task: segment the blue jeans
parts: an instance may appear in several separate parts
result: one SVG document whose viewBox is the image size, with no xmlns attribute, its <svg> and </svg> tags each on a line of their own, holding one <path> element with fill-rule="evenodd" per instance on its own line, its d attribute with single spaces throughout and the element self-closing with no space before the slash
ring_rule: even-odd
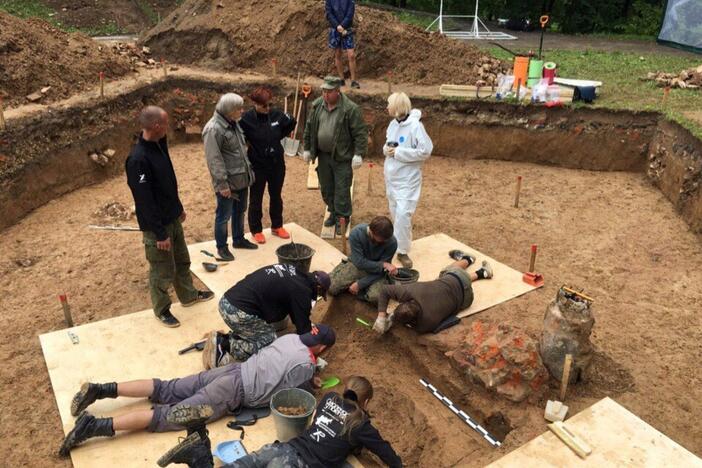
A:
<svg viewBox="0 0 702 468">
<path fill-rule="evenodd" d="M 214 232 L 217 249 L 221 249 L 227 247 L 228 228 L 227 226 L 230 219 L 232 227 L 232 241 L 234 245 L 244 240 L 244 222 L 248 199 L 248 188 L 241 190 L 232 192 L 232 198 L 226 198 L 216 192 L 217 204 L 215 218 Z M 238 196 L 238 200 L 234 198 Z"/>
</svg>

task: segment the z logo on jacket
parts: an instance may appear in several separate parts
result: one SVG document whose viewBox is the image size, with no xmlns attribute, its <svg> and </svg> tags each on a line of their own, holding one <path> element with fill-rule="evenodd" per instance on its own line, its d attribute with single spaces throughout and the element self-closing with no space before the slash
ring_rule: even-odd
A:
<svg viewBox="0 0 702 468">
<path fill-rule="evenodd" d="M 146 183 L 146 175 L 144 174 L 140 174 L 139 177 L 139 183 Z"/>
</svg>

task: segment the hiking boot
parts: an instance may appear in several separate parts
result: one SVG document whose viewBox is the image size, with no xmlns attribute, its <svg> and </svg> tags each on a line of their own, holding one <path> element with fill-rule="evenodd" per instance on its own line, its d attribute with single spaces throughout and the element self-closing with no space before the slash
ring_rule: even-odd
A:
<svg viewBox="0 0 702 468">
<path fill-rule="evenodd" d="M 184 307 L 189 307 L 195 305 L 196 303 L 208 301 L 214 298 L 214 293 L 210 291 L 204 291 L 198 290 L 196 299 L 190 302 L 186 303 L 182 303 L 180 304 Z"/>
<path fill-rule="evenodd" d="M 341 79 L 340 86 L 342 87 L 346 86 L 346 82 L 345 79 Z"/>
<path fill-rule="evenodd" d="M 59 450 L 59 456 L 66 457 L 70 454 L 71 449 L 88 439 L 95 437 L 111 437 L 115 435 L 112 418 L 96 418 L 85 410 L 78 417 L 74 427 L 65 438 Z"/>
<path fill-rule="evenodd" d="M 229 247 L 223 247 L 225 248 L 217 249 L 217 253 L 218 259 L 220 259 L 223 261 L 234 261 L 235 259 L 234 255 L 232 254 L 228 248 Z"/>
<path fill-rule="evenodd" d="M 271 229 L 272 234 L 283 239 L 287 239 L 290 238 L 290 234 L 288 232 L 284 227 L 280 227 L 280 228 Z"/>
<path fill-rule="evenodd" d="M 99 399 L 110 398 L 117 398 L 117 383 L 115 382 L 103 384 L 87 383 L 82 384 L 81 388 L 73 397 L 71 405 L 71 416 L 77 416 L 90 405 Z"/>
<path fill-rule="evenodd" d="M 324 226 L 326 227 L 330 227 L 334 226 L 337 222 L 336 216 L 334 214 L 330 214 L 330 215 L 324 222 Z"/>
<path fill-rule="evenodd" d="M 243 240 L 237 242 L 232 245 L 236 249 L 244 249 L 253 250 L 258 249 L 258 245 L 255 244 L 251 242 L 247 239 L 241 239 Z"/>
<path fill-rule="evenodd" d="M 360 89 L 360 84 L 356 81 L 355 80 L 351 82 L 351 88 Z"/>
<path fill-rule="evenodd" d="M 413 263 L 409 256 L 406 254 L 398 253 L 397 256 L 398 261 L 403 265 L 403 267 L 411 269 L 413 267 Z"/>
<path fill-rule="evenodd" d="M 343 234 L 341 224 L 342 226 L 341 219 L 345 220 L 344 227 L 345 225 L 344 229 L 348 229 L 348 218 L 338 217 L 336 223 L 336 228 L 335 233 L 337 236 L 341 236 Z"/>
<path fill-rule="evenodd" d="M 260 244 L 264 244 L 266 243 L 266 239 L 264 234 L 261 232 L 259 232 L 252 235 L 256 243 Z"/>
<path fill-rule="evenodd" d="M 183 439 L 158 459 L 157 464 L 163 468 L 173 463 L 180 464 L 186 464 L 192 468 L 209 468 L 213 467 L 213 459 L 207 444 L 203 440 L 199 433 L 195 432 Z"/>
<path fill-rule="evenodd" d="M 214 412 L 212 407 L 210 405 L 202 404 L 198 405 L 184 404 L 179 404 L 172 407 L 168 413 L 166 418 L 169 423 L 181 426 L 185 428 L 196 428 L 205 425 L 206 421 L 213 416 Z"/>
<path fill-rule="evenodd" d="M 467 260 L 469 265 L 469 266 L 476 262 L 476 258 L 460 250 L 457 249 L 449 251 L 449 257 L 457 261 L 463 260 Z"/>
<path fill-rule="evenodd" d="M 491 279 L 493 276 L 493 270 L 490 264 L 485 260 L 483 260 L 481 266 L 481 270 L 485 271 L 484 272 L 484 279 Z"/>
<path fill-rule="evenodd" d="M 225 365 L 232 361 L 225 358 L 229 355 L 228 350 L 229 348 L 228 335 L 224 333 L 216 331 L 211 331 L 205 335 L 205 344 L 203 350 L 202 359 L 204 368 L 207 370 Z"/>
<path fill-rule="evenodd" d="M 171 313 L 169 308 L 164 310 L 161 314 L 156 314 L 156 318 L 164 325 L 171 328 L 175 328 L 180 326 L 180 323 L 176 317 Z"/>
</svg>

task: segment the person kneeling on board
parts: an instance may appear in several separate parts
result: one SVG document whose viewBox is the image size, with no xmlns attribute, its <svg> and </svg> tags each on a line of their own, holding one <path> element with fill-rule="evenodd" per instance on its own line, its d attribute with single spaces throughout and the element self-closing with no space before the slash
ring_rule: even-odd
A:
<svg viewBox="0 0 702 468">
<path fill-rule="evenodd" d="M 408 325 L 419 333 L 426 333 L 436 330 L 443 321 L 470 306 L 474 298 L 472 287 L 472 282 L 483 279 L 491 279 L 493 275 L 492 267 L 487 261 L 483 261 L 480 268 L 470 273 L 466 270 L 475 263 L 475 258 L 459 250 L 451 250 L 448 255 L 456 261 L 440 272 L 438 279 L 432 281 L 403 284 L 384 285 L 381 290 L 378 303 L 378 316 L 372 329 L 381 334 L 387 333 L 393 321 Z M 387 307 L 390 298 L 400 302 L 390 318 L 387 313 Z"/>
<path fill-rule="evenodd" d="M 256 468 L 275 467 L 298 468 L 324 468 L 345 466 L 345 460 L 352 452 L 365 447 L 376 455 L 391 468 L 402 468 L 402 461 L 388 442 L 383 439 L 376 428 L 372 424 L 366 410 L 368 403 L 373 396 L 373 387 L 366 378 L 359 376 L 351 376 L 342 395 L 335 392 L 330 392 L 324 395 L 317 406 L 312 423 L 302 434 L 285 443 L 275 442 L 222 467 L 231 468 Z M 209 468 L 213 466 L 213 459 L 209 449 L 210 443 L 206 431 L 192 433 L 160 458 L 158 462 L 159 466 L 164 467 L 172 463 L 183 463 L 192 468 Z"/>
<path fill-rule="evenodd" d="M 384 216 L 378 216 L 373 219 L 370 224 L 360 224 L 353 228 L 349 237 L 350 253 L 348 259 L 337 265 L 330 274 L 331 281 L 330 294 L 337 295 L 347 290 L 352 294 L 363 300 L 376 304 L 381 288 L 386 282 L 386 273 L 392 275 L 396 273 L 397 267 L 390 263 L 397 249 L 397 241 L 393 234 L 393 225 L 391 220 Z"/>
<path fill-rule="evenodd" d="M 227 291 L 219 302 L 219 312 L 231 331 L 227 333 L 216 331 L 209 332 L 206 336 L 206 341 L 202 356 L 205 369 L 215 368 L 237 361 L 244 361 L 277 339 L 275 324 L 284 320 L 289 316 L 296 329 L 297 335 L 309 332 L 312 328 L 310 317 L 313 304 L 320 296 L 326 300 L 326 295 L 331 283 L 329 275 L 322 271 L 306 273 L 292 265 L 284 264 L 273 264 L 259 269 L 249 274 Z"/>
<path fill-rule="evenodd" d="M 279 338 L 243 363 L 233 363 L 223 367 L 180 378 L 164 381 L 157 378 L 117 383 L 85 383 L 72 399 L 71 414 L 77 417 L 75 425 L 65 438 L 59 450 L 60 456 L 68 456 L 71 450 L 79 444 L 93 437 L 113 437 L 116 431 L 135 431 L 164 432 L 181 430 L 188 421 L 204 417 L 209 423 L 233 412 L 240 407 L 259 407 L 268 405 L 273 394 L 280 390 L 310 384 L 319 389 L 321 381 L 315 375 L 317 356 L 335 344 L 336 334 L 331 327 L 321 324 L 303 335 L 290 334 Z M 133 411 L 117 417 L 98 418 L 84 410 L 98 399 L 119 397 L 148 398 L 153 404 L 152 409 Z"/>
</svg>

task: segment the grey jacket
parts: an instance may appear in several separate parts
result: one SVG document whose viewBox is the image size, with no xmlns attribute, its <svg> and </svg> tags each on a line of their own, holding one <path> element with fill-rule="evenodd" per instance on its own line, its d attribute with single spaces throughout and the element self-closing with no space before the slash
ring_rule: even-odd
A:
<svg viewBox="0 0 702 468">
<path fill-rule="evenodd" d="M 247 149 L 243 131 L 238 123 L 231 124 L 222 115 L 215 111 L 212 117 L 205 126 L 202 132 L 206 160 L 212 179 L 213 187 L 216 192 L 227 189 L 234 191 L 239 191 L 253 185 L 255 177 L 251 164 L 247 156 Z"/>
<path fill-rule="evenodd" d="M 244 394 L 243 406 L 250 407 L 258 407 L 268 405 L 273 394 L 279 390 L 298 387 L 310 381 L 314 375 L 316 363 L 309 350 L 297 334 L 288 334 L 277 339 L 241 364 L 241 371 Z"/>
</svg>

